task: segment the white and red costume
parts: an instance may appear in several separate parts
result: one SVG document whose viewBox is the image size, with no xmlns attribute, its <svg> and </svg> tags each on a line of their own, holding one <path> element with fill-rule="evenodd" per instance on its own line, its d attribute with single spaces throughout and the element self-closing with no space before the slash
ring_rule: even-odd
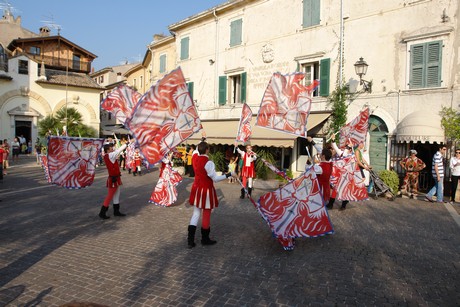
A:
<svg viewBox="0 0 460 307">
<path fill-rule="evenodd" d="M 241 172 L 242 182 L 242 183 L 244 187 L 248 186 L 248 188 L 252 188 L 252 180 L 256 175 L 255 167 L 255 163 L 254 162 L 257 158 L 256 154 L 252 151 L 248 152 L 243 151 L 236 147 L 237 150 L 243 160 L 243 164 Z"/>
<path fill-rule="evenodd" d="M 210 224 L 210 218 L 211 210 L 218 207 L 218 200 L 216 191 L 213 183 L 226 179 L 227 175 L 217 175 L 214 162 L 209 159 L 207 155 L 200 155 L 196 150 L 192 157 L 192 164 L 194 169 L 195 175 L 189 199 L 190 205 L 195 206 L 194 213 L 189 224 L 196 226 L 202 209 L 203 211 L 202 224 L 202 228 L 208 229 Z"/>
<path fill-rule="evenodd" d="M 122 151 L 126 148 L 126 143 L 116 150 L 112 152 L 104 154 L 104 161 L 108 171 L 108 176 L 106 185 L 108 189 L 108 193 L 104 201 L 103 206 L 108 207 L 112 199 L 115 204 L 119 204 L 119 197 L 120 193 L 119 186 L 122 185 L 120 167 L 119 169 L 118 157 Z"/>
<path fill-rule="evenodd" d="M 316 165 L 314 167 L 315 172 L 317 175 L 318 180 L 323 196 L 323 198 L 327 204 L 328 203 L 331 196 L 331 194 L 330 179 L 332 171 L 332 162 L 324 161 L 323 161 Z"/>
</svg>

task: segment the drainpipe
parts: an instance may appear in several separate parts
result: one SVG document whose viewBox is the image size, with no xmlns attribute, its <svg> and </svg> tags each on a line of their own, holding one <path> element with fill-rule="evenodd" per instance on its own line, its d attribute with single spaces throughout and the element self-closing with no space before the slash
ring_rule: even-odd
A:
<svg viewBox="0 0 460 307">
<path fill-rule="evenodd" d="M 342 83 L 342 75 L 343 65 L 342 61 L 343 57 L 343 32 L 344 28 L 343 9 L 343 0 L 341 0 L 340 3 L 340 43 L 339 66 L 339 87 L 341 87 Z"/>
<path fill-rule="evenodd" d="M 214 73 L 215 74 L 214 81 L 214 106 L 218 105 L 217 91 L 218 85 L 217 86 L 218 78 L 218 62 L 219 64 L 218 57 L 218 48 L 219 44 L 218 41 L 219 37 L 218 26 L 218 18 L 216 14 L 216 10 L 214 8 L 213 13 L 215 21 L 215 44 Z"/>
</svg>

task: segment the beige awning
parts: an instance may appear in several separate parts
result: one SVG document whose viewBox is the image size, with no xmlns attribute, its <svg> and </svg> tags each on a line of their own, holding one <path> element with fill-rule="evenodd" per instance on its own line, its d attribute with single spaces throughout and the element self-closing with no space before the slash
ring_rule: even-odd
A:
<svg viewBox="0 0 460 307">
<path fill-rule="evenodd" d="M 441 143 L 445 142 L 444 132 L 441 126 L 441 118 L 439 115 L 425 111 L 417 111 L 406 116 L 398 125 L 396 138 L 397 142 L 418 142 Z"/>
<path fill-rule="evenodd" d="M 202 125 L 206 135 L 207 142 L 211 144 L 225 144 L 230 145 L 234 144 L 236 136 L 238 130 L 239 120 L 215 120 L 209 121 L 203 120 Z M 250 143 L 255 146 L 278 147 L 284 147 L 286 148 L 293 147 L 297 138 L 296 135 L 280 132 L 270 129 L 255 126 L 255 117 L 252 121 L 252 134 L 250 139 Z M 307 131 L 323 123 L 330 115 L 330 113 L 315 113 L 309 115 L 307 125 Z M 197 144 L 201 139 L 201 133 L 197 133 L 187 140 L 187 143 L 192 144 Z"/>
</svg>

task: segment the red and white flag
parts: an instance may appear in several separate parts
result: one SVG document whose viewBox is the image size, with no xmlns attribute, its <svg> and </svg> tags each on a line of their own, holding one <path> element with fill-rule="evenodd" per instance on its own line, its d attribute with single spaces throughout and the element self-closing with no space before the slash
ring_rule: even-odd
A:
<svg viewBox="0 0 460 307">
<path fill-rule="evenodd" d="M 309 168 L 306 172 L 277 190 L 268 193 L 264 195 L 259 199 L 257 209 L 268 223 L 274 235 L 287 251 L 294 248 L 294 243 L 293 239 L 299 237 L 315 237 L 333 233 L 334 231 L 326 209 L 317 178 L 313 168 Z"/>
<path fill-rule="evenodd" d="M 236 141 L 243 142 L 247 142 L 249 139 L 252 133 L 251 122 L 252 116 L 252 112 L 249 106 L 245 103 L 246 104 L 243 104 L 242 110 Z"/>
<path fill-rule="evenodd" d="M 129 86 L 124 84 L 119 86 L 112 91 L 101 103 L 101 107 L 105 110 L 112 113 L 123 125 L 126 121 L 126 119 L 131 117 L 134 108 L 138 102 L 142 95 L 133 89 Z"/>
<path fill-rule="evenodd" d="M 340 135 L 339 146 L 342 148 L 351 141 L 354 145 L 365 142 L 369 124 L 369 108 L 365 108 L 358 116 L 346 125 L 340 129 Z"/>
<path fill-rule="evenodd" d="M 131 117 L 126 122 L 128 128 L 133 133 L 144 156 L 150 165 L 160 162 L 163 157 L 174 148 L 200 130 L 201 124 L 195 105 L 190 95 L 181 70 L 179 67 L 160 80 L 142 97 L 135 108 Z"/>
<path fill-rule="evenodd" d="M 294 73 L 286 75 L 279 73 L 274 73 L 267 87 L 261 102 L 256 124 L 258 126 L 285 132 L 303 137 L 306 137 L 306 132 L 307 120 L 311 107 L 311 93 L 315 87 L 320 83 L 317 81 L 307 87 L 300 83 L 304 78 L 304 73 Z"/>
<path fill-rule="evenodd" d="M 178 193 L 176 187 L 183 179 L 181 175 L 177 171 L 173 170 L 172 166 L 168 163 L 164 163 L 159 179 L 155 188 L 151 195 L 149 202 L 159 206 L 167 207 L 172 205 L 177 199 Z"/>
<path fill-rule="evenodd" d="M 333 165 L 331 177 L 331 183 L 336 191 L 336 200 L 360 201 L 368 199 L 368 193 L 365 184 L 365 179 L 357 163 L 355 155 L 350 155 L 334 160 L 333 161 Z"/>
<path fill-rule="evenodd" d="M 93 183 L 95 174 L 97 159 L 103 145 L 104 139 L 94 138 L 85 138 L 50 136 L 48 140 L 47 162 L 48 168 L 49 182 L 70 189 L 78 189 L 86 187 Z"/>
</svg>

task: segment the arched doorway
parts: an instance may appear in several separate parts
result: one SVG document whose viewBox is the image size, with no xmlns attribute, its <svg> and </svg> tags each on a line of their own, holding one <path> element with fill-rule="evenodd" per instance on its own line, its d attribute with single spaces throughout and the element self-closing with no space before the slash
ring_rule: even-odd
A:
<svg viewBox="0 0 460 307">
<path fill-rule="evenodd" d="M 371 115 L 369 119 L 369 124 L 370 144 L 369 149 L 370 163 L 375 171 L 380 171 L 386 169 L 387 150 L 387 138 L 388 130 L 387 126 L 383 120 L 377 116 Z"/>
</svg>

